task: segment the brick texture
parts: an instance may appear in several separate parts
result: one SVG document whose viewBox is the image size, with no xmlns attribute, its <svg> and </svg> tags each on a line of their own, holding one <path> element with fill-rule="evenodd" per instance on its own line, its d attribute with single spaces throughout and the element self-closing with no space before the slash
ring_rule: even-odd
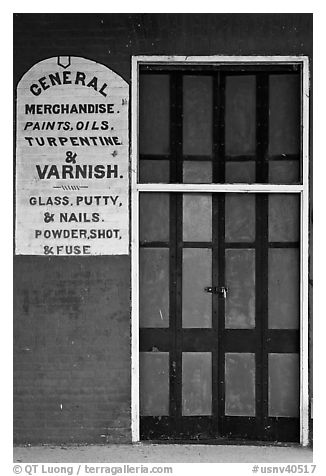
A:
<svg viewBox="0 0 326 476">
<path fill-rule="evenodd" d="M 15 280 L 14 325 L 15 346 L 14 353 L 14 437 L 16 443 L 83 442 L 130 442 L 130 281 L 129 258 L 125 257 L 96 257 L 81 259 L 34 257 L 17 257 Z"/>
</svg>

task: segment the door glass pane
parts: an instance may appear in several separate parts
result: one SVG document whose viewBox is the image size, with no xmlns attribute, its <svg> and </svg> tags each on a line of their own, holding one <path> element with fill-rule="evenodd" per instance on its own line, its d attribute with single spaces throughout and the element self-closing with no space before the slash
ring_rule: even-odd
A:
<svg viewBox="0 0 326 476">
<path fill-rule="evenodd" d="M 226 155 L 232 156 L 247 155 L 254 155 L 256 146 L 255 142 L 256 132 L 256 83 L 255 76 L 243 75 L 245 76 L 226 76 L 226 83 L 225 118 L 225 149 Z"/>
<path fill-rule="evenodd" d="M 300 235 L 300 221 L 299 217 L 300 203 L 300 196 L 297 194 L 269 194 L 269 241 L 274 242 L 294 242 L 299 241 Z"/>
<path fill-rule="evenodd" d="M 212 198 L 211 194 L 183 194 L 183 241 L 197 241 L 210 242 L 212 239 Z"/>
<path fill-rule="evenodd" d="M 255 196 L 252 194 L 237 194 L 231 193 L 225 195 L 225 240 L 228 242 L 251 242 L 255 240 Z"/>
<path fill-rule="evenodd" d="M 139 179 L 140 183 L 168 183 L 170 176 L 170 166 L 168 160 L 149 160 L 140 160 L 139 167 Z"/>
<path fill-rule="evenodd" d="M 295 154 L 299 154 L 300 150 L 300 78 L 299 74 L 282 74 L 280 75 L 270 75 L 269 82 L 269 155 Z"/>
<path fill-rule="evenodd" d="M 226 162 L 225 167 L 225 183 L 254 183 L 256 180 L 256 165 L 254 161 L 236 162 Z"/>
<path fill-rule="evenodd" d="M 190 161 L 188 160 L 183 162 L 183 183 L 212 183 L 212 163 L 209 161 Z"/>
<path fill-rule="evenodd" d="M 225 251 L 226 277 L 226 283 L 228 290 L 225 302 L 225 327 L 229 329 L 243 329 L 255 327 L 255 250 L 244 250 L 229 249 Z"/>
<path fill-rule="evenodd" d="M 284 249 L 269 249 L 268 286 L 268 310 L 269 328 L 274 329 L 299 329 L 300 306 L 300 276 L 299 249 L 292 248 Z"/>
<path fill-rule="evenodd" d="M 211 415 L 212 391 L 212 370 L 211 353 L 207 352 L 182 352 L 182 415 L 186 416 Z"/>
<path fill-rule="evenodd" d="M 251 353 L 225 353 L 225 415 L 232 416 L 255 416 L 255 354 Z"/>
<path fill-rule="evenodd" d="M 300 382 L 299 367 L 299 355 L 292 353 L 270 353 L 268 357 L 269 365 L 269 416 L 274 417 L 299 417 L 299 386 Z"/>
<path fill-rule="evenodd" d="M 183 78 L 183 155 L 206 155 L 211 156 L 212 152 L 212 120 L 213 106 L 212 101 L 213 97 L 212 80 L 212 76 L 197 76 L 185 75 Z"/>
<path fill-rule="evenodd" d="M 139 95 L 139 149 L 141 154 L 157 155 L 158 154 L 168 154 L 170 150 L 170 79 L 168 74 L 144 74 L 140 76 Z"/>
<path fill-rule="evenodd" d="M 143 416 L 160 416 L 169 415 L 169 352 L 140 352 L 139 357 L 140 381 L 140 414 Z"/>
<path fill-rule="evenodd" d="M 140 327 L 169 327 L 169 249 L 165 248 L 140 248 L 140 294 L 139 298 L 140 306 L 139 312 L 140 322 Z"/>
<path fill-rule="evenodd" d="M 169 194 L 165 193 L 141 193 L 139 201 L 139 225 L 140 241 L 148 242 L 159 241 L 169 241 Z"/>
<path fill-rule="evenodd" d="M 189 248 L 183 248 L 182 290 L 182 320 L 183 328 L 210 328 L 212 321 L 212 295 L 204 291 L 205 286 L 211 286 L 212 280 L 212 254 L 211 249 Z"/>
<path fill-rule="evenodd" d="M 275 161 L 269 161 L 269 183 L 278 184 L 294 184 L 300 182 L 300 171 L 299 160 L 292 161 L 292 160 L 279 160 Z"/>
</svg>

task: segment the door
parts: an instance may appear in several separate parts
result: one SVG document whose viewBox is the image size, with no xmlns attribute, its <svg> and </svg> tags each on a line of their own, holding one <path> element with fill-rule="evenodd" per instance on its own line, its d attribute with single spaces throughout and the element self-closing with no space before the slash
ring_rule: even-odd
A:
<svg viewBox="0 0 326 476">
<path fill-rule="evenodd" d="M 291 187 L 284 193 L 196 192 L 192 190 L 169 192 L 163 188 L 157 192 L 144 192 L 139 195 L 139 361 L 140 430 L 141 439 L 164 440 L 214 440 L 222 438 L 281 441 L 299 441 L 300 375 L 299 355 L 300 289 L 300 194 L 291 192 Z M 180 68 L 144 68 L 140 77 L 139 179 L 141 183 L 234 184 L 241 183 L 296 184 L 301 182 L 300 110 L 300 69 L 288 65 L 279 68 L 253 67 L 245 71 L 235 67 Z"/>
</svg>

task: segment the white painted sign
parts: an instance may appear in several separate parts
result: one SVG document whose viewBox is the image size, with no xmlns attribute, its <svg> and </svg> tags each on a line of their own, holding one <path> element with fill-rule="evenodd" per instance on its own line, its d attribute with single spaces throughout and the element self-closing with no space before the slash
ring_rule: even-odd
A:
<svg viewBox="0 0 326 476">
<path fill-rule="evenodd" d="M 78 57 L 54 57 L 37 63 L 25 74 L 19 83 L 17 90 L 16 198 L 16 254 L 58 256 L 129 254 L 128 177 L 129 149 L 128 136 L 128 116 L 129 86 L 120 76 L 101 64 Z"/>
</svg>

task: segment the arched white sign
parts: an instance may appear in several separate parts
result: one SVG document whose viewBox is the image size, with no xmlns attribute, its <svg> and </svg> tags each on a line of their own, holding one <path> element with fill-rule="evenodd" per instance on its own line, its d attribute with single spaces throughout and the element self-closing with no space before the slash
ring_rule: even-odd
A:
<svg viewBox="0 0 326 476">
<path fill-rule="evenodd" d="M 57 256 L 104 255 L 129 254 L 128 179 L 129 147 L 128 122 L 129 86 L 123 79 L 110 69 L 93 61 L 78 57 L 53 57 L 37 63 L 26 73 L 18 84 L 17 93 L 16 191 L 16 254 Z"/>
</svg>

